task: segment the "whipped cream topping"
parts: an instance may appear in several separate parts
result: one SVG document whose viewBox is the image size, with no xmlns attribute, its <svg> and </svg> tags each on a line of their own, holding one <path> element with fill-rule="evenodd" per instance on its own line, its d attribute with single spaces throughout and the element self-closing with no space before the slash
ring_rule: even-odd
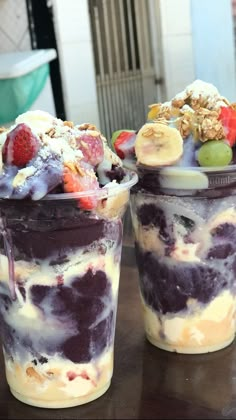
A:
<svg viewBox="0 0 236 420">
<path fill-rule="evenodd" d="M 184 99 L 189 96 L 190 96 L 191 94 L 192 98 L 197 99 L 201 96 L 201 97 L 210 98 L 222 98 L 218 90 L 213 84 L 202 81 L 197 79 L 192 83 L 188 85 L 187 86 L 184 90 L 178 93 L 175 97 L 175 99 Z"/>
<path fill-rule="evenodd" d="M 64 121 L 43 111 L 38 110 L 27 112 L 18 116 L 15 120 L 15 124 L 8 128 L 0 130 L 0 198 L 23 199 L 30 196 L 33 200 L 39 200 L 52 191 L 59 188 L 60 192 L 73 192 L 90 190 L 97 189 L 113 180 L 117 185 L 123 181 L 126 173 L 121 169 L 116 174 L 116 168 L 123 166 L 121 160 L 109 147 L 106 139 L 96 127 L 88 123 L 75 125 L 70 121 Z M 19 145 L 24 137 L 24 129 L 8 138 L 8 144 L 4 151 L 3 147 L 7 137 L 19 124 L 24 124 L 29 127 L 34 137 L 38 140 L 39 150 L 23 165 L 16 163 L 15 156 L 22 153 Z M 69 178 L 70 186 L 68 191 L 64 177 L 65 169 L 70 172 Z M 15 144 L 16 136 L 20 136 Z M 8 157 L 11 150 L 11 159 Z M 72 181 L 74 176 L 77 181 Z"/>
</svg>

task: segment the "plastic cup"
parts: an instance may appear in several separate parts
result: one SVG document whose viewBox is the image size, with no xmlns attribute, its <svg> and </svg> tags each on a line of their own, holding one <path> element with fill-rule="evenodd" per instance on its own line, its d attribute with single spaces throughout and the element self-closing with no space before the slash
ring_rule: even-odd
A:
<svg viewBox="0 0 236 420">
<path fill-rule="evenodd" d="M 23 200 L 0 200 L 1 243 L 0 268 L 1 333 L 7 381 L 11 392 L 18 400 L 37 407 L 54 408 L 70 407 L 86 403 L 100 397 L 109 388 L 113 371 L 114 341 L 122 243 L 122 218 L 128 202 L 130 189 L 137 180 L 137 174 L 128 171 L 124 182 L 108 190 L 104 188 L 95 195 L 94 191 L 84 193 L 47 195 L 43 200 L 35 202 Z M 99 201 L 95 211 L 80 210 L 77 201 L 86 196 L 90 196 Z"/>
<path fill-rule="evenodd" d="M 236 206 L 235 202 L 236 186 L 236 167 L 216 168 L 185 168 L 177 167 L 153 169 L 140 165 L 138 169 L 139 183 L 133 187 L 131 195 L 131 208 L 132 220 L 135 236 L 136 257 L 139 274 L 140 293 L 143 310 L 146 337 L 153 345 L 168 351 L 183 353 L 205 353 L 219 350 L 229 345 L 235 339 L 236 272 Z"/>
</svg>

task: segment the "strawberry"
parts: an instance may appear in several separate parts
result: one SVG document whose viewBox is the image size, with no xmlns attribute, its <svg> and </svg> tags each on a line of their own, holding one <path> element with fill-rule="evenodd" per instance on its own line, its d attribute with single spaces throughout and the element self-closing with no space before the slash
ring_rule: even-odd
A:
<svg viewBox="0 0 236 420">
<path fill-rule="evenodd" d="M 134 146 L 136 137 L 136 132 L 133 130 L 118 130 L 113 133 L 112 136 L 111 142 L 115 151 L 119 157 L 123 160 L 128 157 L 130 158 L 135 156 Z"/>
<path fill-rule="evenodd" d="M 88 171 L 83 171 L 83 175 L 77 172 L 66 166 L 65 165 L 63 176 L 64 192 L 71 193 L 78 192 L 95 191 L 99 189 L 99 184 L 97 180 L 94 176 L 92 172 Z M 86 210 L 90 210 L 94 209 L 97 205 L 97 198 L 95 194 L 93 195 L 84 196 L 79 198 L 79 204 L 80 208 Z"/>
<path fill-rule="evenodd" d="M 19 167 L 25 167 L 28 162 L 35 157 L 39 149 L 40 145 L 38 138 L 34 135 L 29 126 L 23 123 L 19 123 L 13 130 L 11 130 L 8 134 L 2 150 L 4 163 L 5 163 Z"/>
<path fill-rule="evenodd" d="M 230 146 L 231 147 L 235 146 L 236 140 L 236 112 L 233 108 L 229 107 L 221 107 L 219 117 L 218 117 L 222 124 L 225 130 L 226 138 L 227 139 Z"/>
<path fill-rule="evenodd" d="M 104 157 L 103 141 L 99 133 L 94 131 L 92 132 L 93 134 L 87 133 L 89 132 L 84 131 L 80 136 L 76 138 L 77 146 L 77 148 L 81 150 L 83 154 L 84 158 L 84 161 L 88 163 L 94 167 L 101 163 Z"/>
</svg>

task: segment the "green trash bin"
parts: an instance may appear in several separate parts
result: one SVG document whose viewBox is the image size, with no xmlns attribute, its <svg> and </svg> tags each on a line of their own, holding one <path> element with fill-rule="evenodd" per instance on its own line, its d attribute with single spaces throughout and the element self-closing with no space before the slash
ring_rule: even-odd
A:
<svg viewBox="0 0 236 420">
<path fill-rule="evenodd" d="M 55 108 L 51 86 L 50 75 L 49 62 L 57 57 L 55 49 L 48 49 L 46 50 L 34 50 L 21 52 L 5 53 L 0 54 L 0 125 L 8 125 L 12 123 L 18 115 L 23 113 L 31 109 L 40 109 L 55 115 Z"/>
</svg>

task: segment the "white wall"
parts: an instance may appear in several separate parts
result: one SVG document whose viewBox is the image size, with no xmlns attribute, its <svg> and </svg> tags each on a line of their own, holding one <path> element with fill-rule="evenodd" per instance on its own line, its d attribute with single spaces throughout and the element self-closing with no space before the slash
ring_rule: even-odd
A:
<svg viewBox="0 0 236 420">
<path fill-rule="evenodd" d="M 152 31 L 154 38 L 158 35 L 160 39 L 154 43 L 155 64 L 157 77 L 164 76 L 165 86 L 157 97 L 163 101 L 171 98 L 188 84 L 197 78 L 211 82 L 217 86 L 221 93 L 234 101 L 236 97 L 236 78 L 233 25 L 231 5 L 231 0 L 148 0 L 152 6 L 153 14 L 157 15 L 156 24 L 161 27 L 156 31 Z M 67 118 L 77 122 L 90 121 L 99 126 L 99 119 L 93 51 L 87 0 L 53 0 L 56 29 L 62 75 L 64 95 Z"/>
<path fill-rule="evenodd" d="M 236 101 L 236 75 L 233 24 L 231 0 L 149 0 L 152 7 L 151 17 L 157 16 L 156 23 L 158 27 L 153 36 L 161 39 L 155 40 L 154 47 L 156 73 L 157 77 L 163 76 L 165 81 L 165 89 L 157 96 L 162 100 L 170 99 L 176 92 L 180 91 L 189 83 L 198 78 L 211 82 L 217 86 L 221 93 L 231 100 Z M 99 120 L 93 52 L 87 0 L 53 0 L 56 29 L 57 34 L 67 118 L 78 122 L 90 121 L 99 126 Z M 0 52 L 31 49 L 26 9 L 25 0 L 0 0 Z"/>
<path fill-rule="evenodd" d="M 96 88 L 95 69 L 94 64 L 92 42 L 89 17 L 88 4 L 88 0 L 53 0 L 54 15 L 60 61 L 60 65 L 62 73 L 63 89 L 67 119 L 72 120 L 76 123 L 89 122 L 93 123 L 99 127 L 99 119 Z"/>
<path fill-rule="evenodd" d="M 27 12 L 26 8 L 26 4 L 25 0 L 0 0 L 0 52 L 9 52 L 18 51 L 31 50 L 31 45 L 28 24 Z"/>
<path fill-rule="evenodd" d="M 235 56 L 235 43 L 233 29 L 233 24 L 232 5 L 231 0 L 156 0 L 159 5 L 161 18 L 161 39 L 163 54 L 163 74 L 165 82 L 166 92 L 166 99 L 170 99 L 187 85 L 197 78 L 214 84 L 222 94 L 232 101 L 236 101 L 236 79 Z"/>
<path fill-rule="evenodd" d="M 232 5 L 231 0 L 191 0 L 192 30 L 192 36 L 194 60 L 195 71 L 196 77 L 212 83 L 218 88 L 221 93 L 232 101 L 236 101 L 236 79 L 235 56 L 233 25 Z"/>
<path fill-rule="evenodd" d="M 172 98 L 176 93 L 182 90 L 185 86 L 193 81 L 195 77 L 195 72 L 193 55 L 192 32 L 190 0 L 159 0 L 162 45 L 163 57 L 163 67 L 166 92 L 166 96 L 165 100 Z"/>
</svg>

